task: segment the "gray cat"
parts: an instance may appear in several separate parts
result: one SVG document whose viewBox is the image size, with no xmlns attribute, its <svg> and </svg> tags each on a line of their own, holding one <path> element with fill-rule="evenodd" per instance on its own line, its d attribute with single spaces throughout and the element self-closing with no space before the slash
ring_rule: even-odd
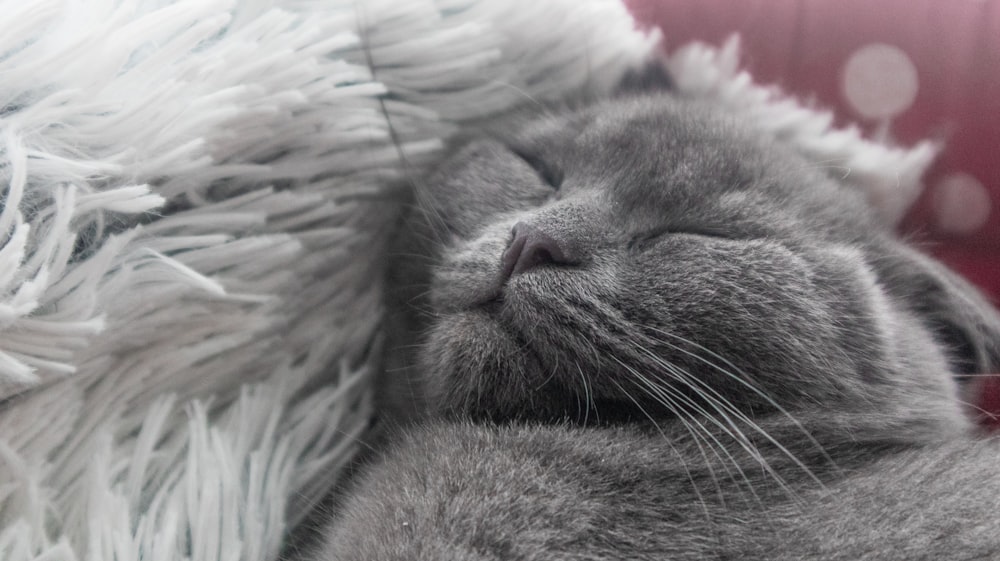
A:
<svg viewBox="0 0 1000 561">
<path fill-rule="evenodd" d="M 638 93 L 580 107 L 527 112 L 460 141 L 451 156 L 417 188 L 415 209 L 406 216 L 389 279 L 390 337 L 397 349 L 385 378 L 406 384 L 382 403 L 393 425 L 409 425 L 351 487 L 315 557 L 322 560 L 803 559 L 1000 559 L 1000 444 L 977 435 L 960 395 L 969 378 L 1000 367 L 1000 317 L 967 283 L 902 243 L 872 217 L 861 194 L 785 145 L 746 128 L 739 116 L 702 101 Z"/>
</svg>

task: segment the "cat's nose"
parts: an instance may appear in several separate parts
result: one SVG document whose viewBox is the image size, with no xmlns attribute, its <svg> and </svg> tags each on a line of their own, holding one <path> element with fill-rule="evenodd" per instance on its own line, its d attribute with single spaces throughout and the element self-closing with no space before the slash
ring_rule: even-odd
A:
<svg viewBox="0 0 1000 561">
<path fill-rule="evenodd" d="M 538 265 L 549 263 L 558 264 L 566 262 L 565 254 L 556 240 L 538 228 L 524 222 L 517 222 L 512 229 L 513 239 L 503 254 L 501 260 L 501 284 L 505 283 L 509 278 L 527 271 Z"/>
</svg>

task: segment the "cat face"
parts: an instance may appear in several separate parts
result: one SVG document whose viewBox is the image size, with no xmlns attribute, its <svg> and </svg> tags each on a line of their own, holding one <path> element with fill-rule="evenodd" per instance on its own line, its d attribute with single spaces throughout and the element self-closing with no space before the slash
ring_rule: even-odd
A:
<svg viewBox="0 0 1000 561">
<path fill-rule="evenodd" d="M 621 98 L 583 108 L 508 120 L 506 129 L 469 138 L 421 185 L 409 226 L 422 241 L 419 280 L 424 319 L 418 354 L 431 405 L 440 411 L 497 418 L 530 417 L 584 420 L 618 417 L 638 418 L 731 406 L 743 411 L 826 406 L 891 407 L 902 389 L 915 396 L 902 408 L 910 412 L 917 402 L 935 422 L 959 423 L 952 374 L 990 368 L 997 352 L 990 342 L 995 316 L 970 288 L 900 244 L 872 219 L 862 197 L 777 141 L 757 138 L 733 116 L 709 105 L 665 96 Z M 977 320 L 979 328 L 956 316 L 954 307 Z"/>
</svg>

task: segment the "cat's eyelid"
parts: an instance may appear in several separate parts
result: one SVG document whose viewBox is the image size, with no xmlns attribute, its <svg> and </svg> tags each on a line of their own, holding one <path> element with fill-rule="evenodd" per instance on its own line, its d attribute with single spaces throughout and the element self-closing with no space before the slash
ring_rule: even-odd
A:
<svg viewBox="0 0 1000 561">
<path fill-rule="evenodd" d="M 691 235 L 716 238 L 732 239 L 733 237 L 729 232 L 723 229 L 713 227 L 680 225 L 678 226 L 666 226 L 659 228 L 636 234 L 630 237 L 626 245 L 629 250 L 640 249 L 665 236 L 674 234 L 679 235 Z"/>
<path fill-rule="evenodd" d="M 561 188 L 564 177 L 562 171 L 557 168 L 538 156 L 516 146 L 509 146 L 510 151 L 523 161 L 536 172 L 543 181 L 554 189 L 558 190 Z"/>
<path fill-rule="evenodd" d="M 663 228 L 631 235 L 626 245 L 628 250 L 642 249 L 655 240 L 671 232 L 668 228 Z"/>
</svg>

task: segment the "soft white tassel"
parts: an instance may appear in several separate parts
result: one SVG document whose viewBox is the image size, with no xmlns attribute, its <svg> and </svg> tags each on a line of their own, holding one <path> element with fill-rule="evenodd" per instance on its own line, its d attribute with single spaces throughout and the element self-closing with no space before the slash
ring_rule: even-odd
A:
<svg viewBox="0 0 1000 561">
<path fill-rule="evenodd" d="M 921 178 L 940 150 L 940 145 L 930 141 L 921 142 L 910 148 L 891 147 L 863 138 L 856 127 L 834 129 L 832 113 L 806 107 L 777 88 L 755 84 L 749 74 L 739 69 L 739 39 L 733 36 L 719 49 L 700 43 L 695 43 L 679 49 L 672 54 L 667 64 L 680 91 L 699 97 L 716 99 L 748 117 L 760 130 L 791 145 L 839 177 L 864 189 L 875 209 L 887 224 L 897 224 L 923 189 Z"/>
<path fill-rule="evenodd" d="M 377 202 L 388 183 L 417 172 L 463 120 L 484 118 L 529 100 L 556 100 L 579 91 L 606 92 L 630 65 L 647 57 L 654 40 L 632 30 L 631 18 L 617 1 L 456 0 L 452 1 L 342 0 L 1 0 L 0 152 L 4 203 L 0 216 L 0 396 L 9 398 L 0 410 L 0 559 L 15 561 L 275 559 L 284 534 L 336 480 L 368 424 L 371 367 L 380 318 L 380 261 L 388 226 Z M 590 53 L 580 49 L 579 37 L 589 37 Z"/>
</svg>

